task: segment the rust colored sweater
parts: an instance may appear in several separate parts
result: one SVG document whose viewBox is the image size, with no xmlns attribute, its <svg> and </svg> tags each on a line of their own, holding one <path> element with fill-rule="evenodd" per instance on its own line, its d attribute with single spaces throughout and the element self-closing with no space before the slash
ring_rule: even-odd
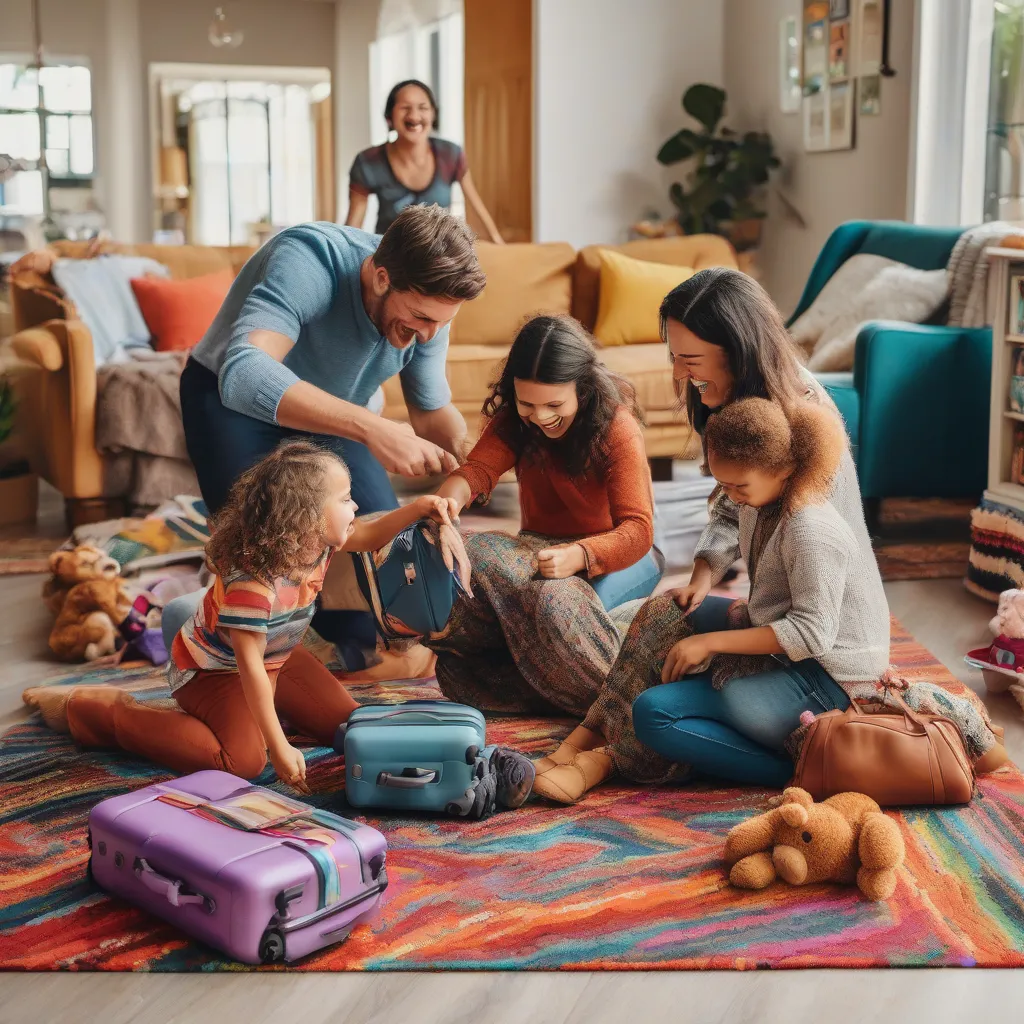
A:
<svg viewBox="0 0 1024 1024">
<path fill-rule="evenodd" d="M 493 421 L 488 423 L 465 463 L 456 473 L 467 481 L 474 496 L 490 494 L 503 474 L 515 467 L 520 487 L 521 526 L 524 531 L 567 540 L 578 540 L 586 552 L 588 576 L 592 578 L 629 567 L 643 557 L 653 546 L 653 517 L 651 483 L 641 428 L 627 408 L 621 406 L 607 431 L 608 464 L 603 474 L 595 473 L 573 480 L 549 452 L 519 463 L 515 452 L 500 438 Z"/>
</svg>

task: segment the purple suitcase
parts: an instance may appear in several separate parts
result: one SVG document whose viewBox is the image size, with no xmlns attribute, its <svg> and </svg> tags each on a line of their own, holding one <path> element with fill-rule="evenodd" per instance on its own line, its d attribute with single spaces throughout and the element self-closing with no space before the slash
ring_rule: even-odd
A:
<svg viewBox="0 0 1024 1024">
<path fill-rule="evenodd" d="M 92 809 L 89 820 L 90 874 L 98 886 L 165 919 L 190 935 L 245 963 L 291 962 L 344 939 L 355 924 L 375 912 L 387 883 L 385 838 L 377 829 L 312 807 L 220 771 L 204 771 L 102 801 Z"/>
</svg>

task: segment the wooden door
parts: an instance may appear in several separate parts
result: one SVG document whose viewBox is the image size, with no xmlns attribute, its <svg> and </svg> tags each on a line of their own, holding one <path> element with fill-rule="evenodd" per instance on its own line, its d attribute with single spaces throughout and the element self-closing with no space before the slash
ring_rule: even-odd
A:
<svg viewBox="0 0 1024 1024">
<path fill-rule="evenodd" d="M 525 242 L 532 239 L 532 0 L 464 0 L 465 40 L 465 144 L 469 168 L 482 198 L 506 242 Z M 469 224 L 479 233 L 482 227 L 468 208 Z"/>
</svg>

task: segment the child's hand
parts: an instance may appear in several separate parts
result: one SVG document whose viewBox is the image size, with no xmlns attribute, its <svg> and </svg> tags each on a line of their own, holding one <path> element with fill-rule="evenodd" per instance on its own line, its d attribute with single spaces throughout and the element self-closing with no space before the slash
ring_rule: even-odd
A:
<svg viewBox="0 0 1024 1024">
<path fill-rule="evenodd" d="M 280 779 L 300 792 L 306 794 L 311 793 L 305 781 L 306 767 L 302 752 L 285 741 L 281 746 L 271 748 L 270 755 L 273 768 Z"/>
<path fill-rule="evenodd" d="M 545 578 L 554 579 L 567 578 L 583 571 L 586 567 L 586 558 L 584 550 L 581 545 L 574 543 L 566 545 L 560 545 L 540 551 L 537 556 L 540 575 Z"/>
<path fill-rule="evenodd" d="M 417 510 L 422 518 L 429 518 L 441 525 L 454 525 L 458 523 L 458 505 L 454 498 L 446 498 L 436 495 L 425 495 L 416 499 Z"/>
<path fill-rule="evenodd" d="M 703 663 L 712 653 L 708 648 L 706 637 L 702 635 L 696 635 L 677 642 L 670 650 L 662 670 L 662 682 L 666 683 L 680 679 L 690 671 Z"/>
<path fill-rule="evenodd" d="M 683 613 L 687 615 L 698 609 L 708 595 L 711 586 L 702 583 L 691 583 L 684 587 L 667 591 L 665 596 L 671 596 Z"/>
</svg>

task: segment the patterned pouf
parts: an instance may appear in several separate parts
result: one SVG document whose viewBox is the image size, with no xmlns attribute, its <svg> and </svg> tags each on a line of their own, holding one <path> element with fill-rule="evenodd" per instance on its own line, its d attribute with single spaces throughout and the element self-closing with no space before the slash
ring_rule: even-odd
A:
<svg viewBox="0 0 1024 1024">
<path fill-rule="evenodd" d="M 1006 505 L 984 498 L 971 515 L 971 544 L 965 587 L 976 595 L 995 602 L 1003 590 L 1024 587 L 1024 513 Z"/>
</svg>

